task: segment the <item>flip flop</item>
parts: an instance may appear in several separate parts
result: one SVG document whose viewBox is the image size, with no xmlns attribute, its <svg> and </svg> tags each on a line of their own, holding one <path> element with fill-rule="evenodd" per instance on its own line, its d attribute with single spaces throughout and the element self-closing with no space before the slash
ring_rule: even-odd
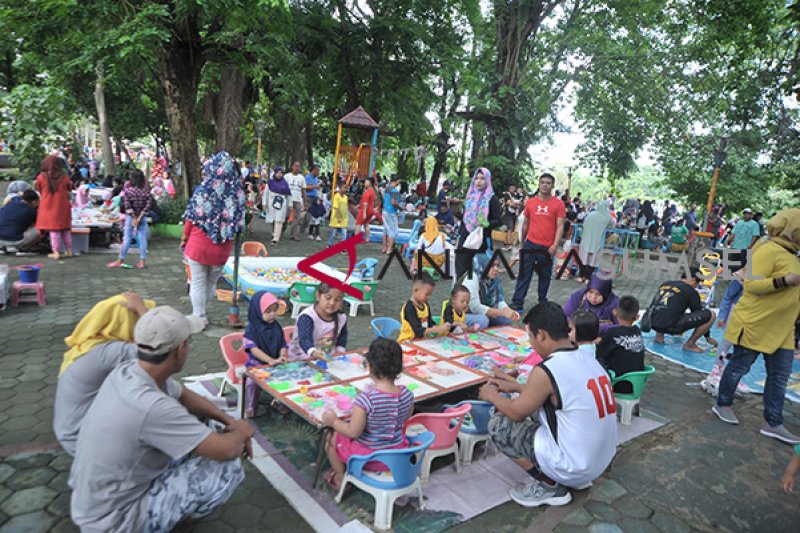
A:
<svg viewBox="0 0 800 533">
<path fill-rule="evenodd" d="M 124 263 L 117 265 L 115 261 L 113 261 L 105 265 L 108 268 L 120 268 L 124 266 Z"/>
<path fill-rule="evenodd" d="M 138 269 L 144 269 L 148 267 L 146 265 L 138 264 L 134 267 Z"/>
<path fill-rule="evenodd" d="M 120 267 L 120 268 L 127 269 L 131 269 L 135 268 L 131 265 L 123 263 Z"/>
</svg>

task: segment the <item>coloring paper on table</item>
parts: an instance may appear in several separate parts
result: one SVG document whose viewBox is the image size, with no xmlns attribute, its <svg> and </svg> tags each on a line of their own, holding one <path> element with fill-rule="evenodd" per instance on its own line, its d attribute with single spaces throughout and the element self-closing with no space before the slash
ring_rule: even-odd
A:
<svg viewBox="0 0 800 533">
<path fill-rule="evenodd" d="M 473 370 L 491 375 L 496 367 L 506 372 L 518 369 L 512 358 L 497 351 L 491 351 L 483 353 L 470 355 L 453 359 L 457 362 Z"/>
<path fill-rule="evenodd" d="M 441 357 L 449 358 L 472 353 L 483 350 L 481 348 L 477 348 L 470 343 L 461 336 L 453 337 L 447 336 L 428 339 L 423 339 L 411 341 L 414 345 L 433 353 Z"/>
<path fill-rule="evenodd" d="M 487 377 L 466 369 L 447 361 L 432 361 L 426 364 L 414 367 L 406 368 L 404 372 L 414 377 L 423 379 L 445 389 L 452 388 L 458 388 L 467 385 L 485 381 Z"/>
<path fill-rule="evenodd" d="M 413 378 L 405 374 L 400 374 L 395 382 L 398 385 L 405 385 L 414 394 L 415 398 L 426 396 L 435 393 L 439 392 L 439 389 Z M 366 390 L 369 387 L 374 387 L 374 382 L 369 378 L 365 378 L 350 382 L 350 385 L 354 386 L 360 391 Z"/>
<path fill-rule="evenodd" d="M 367 377 L 369 372 L 365 365 L 365 360 L 364 356 L 358 353 L 347 353 L 333 357 L 327 364 L 327 370 L 331 375 L 340 380 L 347 380 L 355 378 Z"/>
<path fill-rule="evenodd" d="M 424 352 L 413 346 L 403 342 L 401 345 L 403 352 L 403 367 L 407 366 L 419 364 L 438 359 L 437 357 Z"/>
<path fill-rule="evenodd" d="M 288 395 L 292 407 L 305 411 L 316 423 L 321 423 L 322 415 L 326 410 L 333 410 L 339 418 L 350 417 L 358 391 L 355 387 L 348 385 L 339 385 L 331 384 L 297 394 Z"/>
<path fill-rule="evenodd" d="M 485 332 L 514 342 L 529 341 L 529 338 L 527 332 L 524 328 L 520 328 L 513 326 L 507 325 L 505 326 L 500 326 L 484 330 Z"/>
<path fill-rule="evenodd" d="M 527 336 L 522 340 L 517 341 L 509 340 L 505 338 L 493 336 L 485 332 L 470 333 L 468 336 L 470 342 L 476 342 L 488 350 L 497 350 L 508 356 L 516 359 L 529 357 L 531 351 L 530 342 Z"/>
<path fill-rule="evenodd" d="M 270 367 L 268 366 L 259 367 L 254 373 L 258 379 L 262 380 L 266 385 L 279 392 L 284 394 L 298 391 L 303 387 L 311 387 L 323 384 L 332 381 L 331 376 L 319 368 L 305 362 L 291 362 Z"/>
</svg>

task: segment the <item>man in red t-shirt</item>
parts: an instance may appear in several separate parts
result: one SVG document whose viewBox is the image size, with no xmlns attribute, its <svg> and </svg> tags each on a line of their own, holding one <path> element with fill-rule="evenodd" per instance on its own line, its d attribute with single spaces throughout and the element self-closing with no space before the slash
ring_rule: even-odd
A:
<svg viewBox="0 0 800 533">
<path fill-rule="evenodd" d="M 563 201 L 552 194 L 555 180 L 551 174 L 545 173 L 540 176 L 538 194 L 527 201 L 523 212 L 524 220 L 522 231 L 526 236 L 520 255 L 520 268 L 512 303 L 510 307 L 518 311 L 523 309 L 525 298 L 535 270 L 538 277 L 538 302 L 546 301 L 552 275 L 553 258 L 563 233 L 566 210 Z"/>
<path fill-rule="evenodd" d="M 374 209 L 376 198 L 375 190 L 371 179 L 367 179 L 363 182 L 365 188 L 360 200 L 356 220 L 356 233 L 364 232 L 364 238 L 367 243 L 370 239 L 370 223 L 376 218 Z"/>
</svg>

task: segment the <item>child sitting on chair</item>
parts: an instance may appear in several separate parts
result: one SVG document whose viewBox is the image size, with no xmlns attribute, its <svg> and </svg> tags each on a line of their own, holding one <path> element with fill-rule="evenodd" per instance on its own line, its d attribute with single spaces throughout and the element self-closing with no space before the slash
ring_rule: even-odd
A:
<svg viewBox="0 0 800 533">
<path fill-rule="evenodd" d="M 414 280 L 412 287 L 412 294 L 410 300 L 405 303 L 401 310 L 401 330 L 399 335 L 398 342 L 420 338 L 424 338 L 431 334 L 449 334 L 451 325 L 448 321 L 439 325 L 435 325 L 428 301 L 435 287 L 435 282 L 425 271 L 420 277 Z"/>
<path fill-rule="evenodd" d="M 311 358 L 322 360 L 328 359 L 333 352 L 344 352 L 346 348 L 348 333 L 346 322 L 346 315 L 340 311 L 344 295 L 342 291 L 334 288 L 324 282 L 317 287 L 315 304 L 302 312 L 297 318 L 295 330 L 288 348 L 289 360 L 295 360 Z"/>
<path fill-rule="evenodd" d="M 326 449 L 332 469 L 325 475 L 325 480 L 334 490 L 338 490 L 344 476 L 347 460 L 354 455 L 368 455 L 377 450 L 402 449 L 408 446 L 403 431 L 403 426 L 413 410 L 414 398 L 413 393 L 406 387 L 395 383 L 403 368 L 402 351 L 398 343 L 390 339 L 378 338 L 372 342 L 365 357 L 373 384 L 357 396 L 349 422 L 338 419 L 333 411 L 326 411 L 322 417 L 322 422 L 334 430 L 330 435 L 326 443 Z M 373 462 L 367 464 L 365 469 L 375 471 L 387 471 L 383 463 Z"/>
<path fill-rule="evenodd" d="M 441 318 L 441 323 L 451 323 L 451 332 L 460 333 L 466 332 L 470 326 L 476 331 L 480 329 L 480 325 L 476 323 L 469 326 L 466 318 L 469 308 L 471 293 L 465 286 L 458 284 L 452 289 L 450 299 L 443 308 Z"/>
<path fill-rule="evenodd" d="M 577 345 L 578 349 L 582 350 L 595 356 L 596 348 L 596 344 L 598 340 L 600 328 L 599 320 L 596 314 L 590 310 L 580 309 L 573 313 L 569 321 L 571 340 Z"/>
<path fill-rule="evenodd" d="M 281 311 L 281 303 L 272 293 L 261 291 L 254 294 L 250 301 L 248 312 L 248 324 L 243 337 L 243 349 L 249 356 L 246 366 L 251 367 L 266 365 L 272 366 L 285 362 L 287 354 L 287 345 L 282 327 L 276 320 Z M 253 417 L 257 406 L 261 388 L 253 380 L 249 380 L 246 387 L 248 411 L 246 416 Z"/>
<path fill-rule="evenodd" d="M 597 346 L 596 358 L 608 370 L 613 370 L 617 378 L 627 373 L 644 370 L 644 362 L 645 350 L 641 330 L 635 325 L 639 311 L 639 302 L 634 296 L 622 296 L 613 312 L 619 324 L 605 331 L 600 342 Z M 633 393 L 631 384 L 627 382 L 622 382 L 614 385 L 614 391 L 620 393 Z"/>
</svg>

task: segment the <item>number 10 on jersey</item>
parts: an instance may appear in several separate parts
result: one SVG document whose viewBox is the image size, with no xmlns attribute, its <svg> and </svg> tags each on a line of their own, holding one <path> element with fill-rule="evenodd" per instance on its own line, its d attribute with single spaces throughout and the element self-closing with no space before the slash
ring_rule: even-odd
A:
<svg viewBox="0 0 800 533">
<path fill-rule="evenodd" d="M 589 379 L 586 386 L 593 393 L 600 420 L 607 415 L 613 415 L 616 411 L 616 405 L 612 387 L 608 375 L 604 375 L 597 378 Z"/>
</svg>

